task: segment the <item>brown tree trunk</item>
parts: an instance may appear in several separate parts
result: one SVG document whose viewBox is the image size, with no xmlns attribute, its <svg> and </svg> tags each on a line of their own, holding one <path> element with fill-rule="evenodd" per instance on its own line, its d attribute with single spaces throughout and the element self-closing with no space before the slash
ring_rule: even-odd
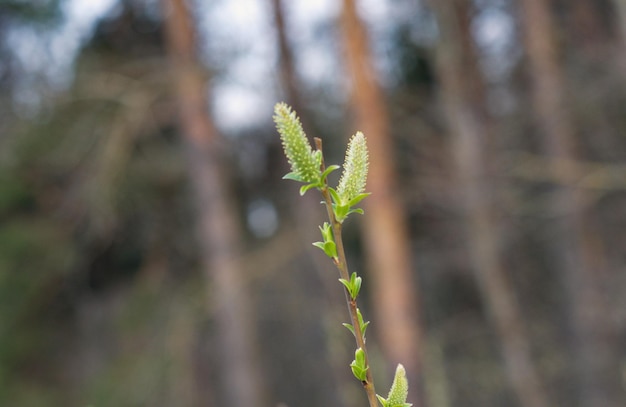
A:
<svg viewBox="0 0 626 407">
<path fill-rule="evenodd" d="M 421 358 L 422 331 L 418 303 L 416 281 L 412 267 L 409 237 L 394 171 L 393 145 L 389 127 L 388 115 L 383 94 L 377 80 L 364 26 L 356 12 L 355 0 L 344 0 L 341 21 L 347 70 L 352 82 L 350 105 L 354 118 L 354 129 L 363 131 L 367 138 L 370 154 L 370 166 L 367 190 L 373 193 L 365 202 L 366 215 L 363 219 L 367 259 L 369 268 L 375 315 L 374 325 L 378 331 L 383 352 L 391 363 L 404 363 L 412 388 L 410 400 L 417 407 L 423 406 Z"/>
<path fill-rule="evenodd" d="M 620 45 L 621 45 L 622 55 L 626 55 L 626 52 L 624 52 L 626 49 L 626 0 L 613 0 L 613 4 L 616 11 L 616 16 L 615 16 L 617 28 L 618 29 Z M 626 66 L 626 57 L 621 57 L 622 66 Z"/>
<path fill-rule="evenodd" d="M 583 191 L 573 185 L 560 185 L 555 187 L 552 210 L 556 217 L 553 225 L 555 234 L 553 251 L 561 273 L 571 309 L 571 323 L 573 334 L 573 348 L 570 357 L 578 373 L 581 405 L 587 407 L 616 407 L 624 404 L 619 402 L 619 361 L 614 343 L 609 311 L 605 303 L 602 287 L 603 272 L 602 257 L 591 240 L 594 234 L 584 212 L 585 198 Z M 534 95 L 537 121 L 544 137 L 544 147 L 546 154 L 552 158 L 554 173 L 567 174 L 568 179 L 577 179 L 581 175 L 576 163 L 574 131 L 565 103 L 566 94 L 553 31 L 553 20 L 544 0 L 525 0 L 520 2 L 530 72 L 535 89 Z"/>
<path fill-rule="evenodd" d="M 177 101 L 180 113 L 180 128 L 186 155 L 197 217 L 198 239 L 203 270 L 206 275 L 209 304 L 215 318 L 219 336 L 217 353 L 223 358 L 219 373 L 227 405 L 253 407 L 262 405 L 260 378 L 254 352 L 254 335 L 249 298 L 242 276 L 240 261 L 240 233 L 234 201 L 228 189 L 220 161 L 223 157 L 219 136 L 208 114 L 206 84 L 197 55 L 194 24 L 185 0 L 163 0 L 162 4 L 166 22 L 166 35 Z"/>
<path fill-rule="evenodd" d="M 296 73 L 294 59 L 288 40 L 288 36 L 286 32 L 286 25 L 283 10 L 283 1 L 279 0 L 271 0 L 276 32 L 280 55 L 279 65 L 281 78 L 281 85 L 283 85 L 289 103 L 292 107 L 300 116 L 304 115 L 304 110 L 301 101 L 300 93 L 298 89 L 299 82 Z"/>
<path fill-rule="evenodd" d="M 616 17 L 617 21 L 617 25 L 619 29 L 623 42 L 626 37 L 626 0 L 613 0 L 614 7 L 617 12 L 617 16 Z"/>
<path fill-rule="evenodd" d="M 606 0 L 573 0 L 569 6 L 571 11 L 569 21 L 569 26 L 568 33 L 573 40 L 576 48 L 581 48 L 587 55 L 599 57 L 604 56 L 613 42 L 613 38 L 610 21 L 606 21 L 605 14 L 608 15 L 607 11 L 602 9 L 608 7 L 610 2 Z"/>
<path fill-rule="evenodd" d="M 495 184 L 488 163 L 493 162 L 490 119 L 485 109 L 484 86 L 477 62 L 477 55 L 471 34 L 470 1 L 431 1 L 438 19 L 441 38 L 437 63 L 437 69 L 442 85 L 442 99 L 452 136 L 451 149 L 458 177 L 459 189 L 465 214 L 467 241 L 472 266 L 492 321 L 500 338 L 506 371 L 517 396 L 523 407 L 548 407 L 547 401 L 532 361 L 530 343 L 523 324 L 519 305 L 502 266 L 498 247 L 499 233 L 494 214 Z"/>
</svg>

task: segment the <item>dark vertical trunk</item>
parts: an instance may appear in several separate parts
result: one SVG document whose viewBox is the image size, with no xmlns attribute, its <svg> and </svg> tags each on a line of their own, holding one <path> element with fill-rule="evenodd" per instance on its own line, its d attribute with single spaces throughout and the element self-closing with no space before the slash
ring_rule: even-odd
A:
<svg viewBox="0 0 626 407">
<path fill-rule="evenodd" d="M 618 37 L 620 54 L 617 58 L 618 58 L 618 66 L 621 67 L 621 71 L 626 71 L 626 4 L 626 0 L 614 0 L 612 1 L 615 11 L 615 19 L 616 29 Z"/>
<path fill-rule="evenodd" d="M 299 82 L 296 73 L 294 59 L 288 40 L 288 36 L 286 32 L 286 25 L 283 10 L 283 1 L 279 0 L 271 0 L 272 4 L 272 8 L 275 24 L 275 28 L 277 32 L 277 39 L 280 55 L 279 65 L 281 78 L 281 84 L 284 88 L 289 103 L 300 116 L 304 116 L 304 110 L 302 105 L 300 93 L 298 89 Z"/>
<path fill-rule="evenodd" d="M 570 13 L 568 33 L 574 41 L 574 46 L 581 49 L 587 54 L 591 56 L 606 56 L 605 53 L 612 44 L 613 39 L 611 23 L 606 17 L 610 13 L 605 9 L 610 6 L 610 2 L 606 0 L 572 0 L 570 6 Z"/>
<path fill-rule="evenodd" d="M 432 6 L 437 16 L 441 35 L 437 65 L 437 69 L 442 85 L 442 97 L 448 123 L 453 136 L 451 146 L 459 184 L 459 190 L 465 215 L 467 241 L 472 267 L 477 279 L 491 319 L 499 336 L 506 370 L 516 395 L 524 407 L 548 407 L 547 401 L 532 361 L 530 343 L 522 321 L 520 307 L 502 266 L 498 245 L 499 233 L 495 214 L 495 182 L 487 163 L 495 161 L 491 137 L 490 119 L 486 111 L 485 90 L 470 29 L 470 3 L 465 1 L 432 1 Z"/>
<path fill-rule="evenodd" d="M 355 0 L 344 0 L 341 17 L 347 70 L 352 82 L 350 104 L 354 119 L 354 129 L 363 131 L 367 138 L 370 151 L 370 167 L 367 190 L 373 193 L 365 202 L 366 215 L 363 219 L 367 259 L 372 283 L 375 307 L 375 326 L 378 330 L 383 352 L 391 363 L 403 363 L 407 370 L 412 389 L 410 400 L 417 407 L 422 406 L 421 351 L 422 335 L 415 277 L 412 267 L 408 232 L 394 172 L 393 148 L 384 96 L 377 80 L 364 26 L 357 14 Z"/>
<path fill-rule="evenodd" d="M 556 217 L 553 224 L 555 235 L 553 250 L 568 296 L 573 337 L 573 347 L 570 357 L 578 373 L 581 405 L 587 407 L 597 406 L 616 407 L 623 404 L 619 402 L 619 367 L 610 319 L 602 288 L 603 273 L 602 256 L 590 240 L 594 234 L 584 212 L 585 197 L 582 190 L 573 185 L 560 185 L 555 187 L 552 210 Z M 566 174 L 567 179 L 577 179 L 580 173 L 575 160 L 575 132 L 565 104 L 566 92 L 553 32 L 553 20 L 545 2 L 541 0 L 525 0 L 520 3 L 524 20 L 523 25 L 531 77 L 535 88 L 536 119 L 544 138 L 544 150 L 551 159 L 554 173 Z"/>
<path fill-rule="evenodd" d="M 616 22 L 618 30 L 619 30 L 620 40 L 622 44 L 622 47 L 626 48 L 626 0 L 613 0 L 614 7 L 616 11 Z"/>
<path fill-rule="evenodd" d="M 186 155 L 197 217 L 197 229 L 202 265 L 207 280 L 209 307 L 216 320 L 219 348 L 216 353 L 221 356 L 220 378 L 227 405 L 253 407 L 262 405 L 260 384 L 254 349 L 254 332 L 248 294 L 243 280 L 240 262 L 240 233 L 234 202 L 225 181 L 219 137 L 209 116 L 206 95 L 206 83 L 198 60 L 193 20 L 184 0 L 163 0 L 163 10 L 166 17 L 166 32 L 177 101 L 180 113 L 180 128 Z"/>
</svg>

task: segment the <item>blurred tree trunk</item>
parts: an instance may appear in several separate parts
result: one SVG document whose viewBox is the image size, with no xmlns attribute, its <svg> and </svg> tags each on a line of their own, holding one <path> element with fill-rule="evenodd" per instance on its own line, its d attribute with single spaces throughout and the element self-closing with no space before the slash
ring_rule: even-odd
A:
<svg viewBox="0 0 626 407">
<path fill-rule="evenodd" d="M 572 0 L 570 7 L 569 25 L 568 32 L 569 36 L 573 39 L 575 47 L 582 49 L 587 55 L 600 57 L 602 56 L 606 57 L 606 53 L 613 43 L 613 36 L 611 32 L 611 24 L 605 17 L 611 14 L 606 8 L 610 7 L 610 2 L 606 0 Z"/>
<path fill-rule="evenodd" d="M 471 2 L 459 1 L 431 1 L 432 6 L 437 16 L 441 38 L 438 53 L 437 69 L 442 85 L 442 98 L 452 136 L 452 149 L 466 221 L 466 233 L 470 259 L 490 316 L 501 342 L 505 367 L 515 393 L 524 407 L 547 407 L 548 403 L 532 361 L 530 342 L 524 327 L 519 304 L 502 267 L 498 244 L 500 239 L 495 217 L 495 187 L 493 174 L 487 164 L 494 162 L 490 120 L 486 110 L 485 92 L 482 76 L 479 70 L 475 47 L 471 33 Z"/>
<path fill-rule="evenodd" d="M 586 200 L 583 191 L 572 183 L 580 178 L 581 173 L 576 163 L 575 142 L 575 132 L 565 103 L 566 93 L 562 71 L 558 58 L 553 29 L 553 21 L 546 3 L 541 0 L 525 0 L 520 3 L 530 73 L 535 89 L 534 95 L 537 121 L 544 136 L 544 150 L 552 159 L 552 171 L 574 181 L 570 184 L 556 186 L 551 209 L 555 216 L 554 226 L 555 234 L 553 250 L 567 291 L 573 335 L 573 348 L 570 357 L 578 373 L 581 405 L 587 407 L 617 407 L 620 403 L 619 353 L 614 342 L 614 334 L 602 287 L 604 270 L 603 257 L 591 225 L 585 218 L 584 208 Z"/>
<path fill-rule="evenodd" d="M 291 106 L 300 116 L 304 115 L 304 110 L 302 105 L 300 93 L 298 89 L 299 83 L 296 72 L 293 54 L 289 45 L 287 32 L 283 9 L 283 2 L 280 0 L 271 0 L 277 38 L 280 55 L 279 64 L 281 83 L 284 88 L 288 102 Z"/>
<path fill-rule="evenodd" d="M 355 0 L 344 0 L 341 21 L 347 70 L 352 82 L 350 100 L 355 129 L 361 130 L 366 135 L 370 152 L 370 167 L 367 190 L 373 194 L 365 202 L 364 206 L 367 213 L 363 220 L 367 259 L 372 283 L 370 289 L 373 295 L 376 328 L 380 338 L 382 349 L 391 364 L 404 363 L 413 389 L 409 399 L 417 407 L 423 406 L 421 359 L 422 330 L 418 304 L 416 280 L 412 269 L 409 236 L 394 170 L 393 146 L 384 96 L 377 80 L 365 28 L 357 14 Z"/>
<path fill-rule="evenodd" d="M 219 348 L 216 353 L 222 358 L 219 374 L 227 405 L 253 407 L 262 405 L 260 378 L 254 352 L 254 332 L 248 295 L 242 276 L 240 261 L 240 235 L 235 202 L 228 189 L 221 160 L 224 156 L 218 134 L 208 114 L 207 91 L 205 76 L 197 56 L 194 23 L 185 0 L 163 0 L 162 4 L 166 22 L 166 36 L 177 100 L 180 111 L 180 124 L 197 214 L 198 237 L 202 264 L 207 280 L 209 307 L 214 314 L 217 327 Z"/>
<path fill-rule="evenodd" d="M 620 61 L 622 66 L 626 66 L 626 57 L 623 55 L 626 55 L 626 0 L 613 0 L 613 4 L 616 11 L 615 16 L 619 37 L 622 52 L 621 53 L 622 56 Z"/>
</svg>

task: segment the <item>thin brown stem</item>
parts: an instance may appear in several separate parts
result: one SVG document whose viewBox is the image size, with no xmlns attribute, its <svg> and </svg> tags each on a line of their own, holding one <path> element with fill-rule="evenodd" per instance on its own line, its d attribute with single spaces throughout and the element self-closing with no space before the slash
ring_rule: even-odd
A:
<svg viewBox="0 0 626 407">
<path fill-rule="evenodd" d="M 364 388 L 367 396 L 370 407 L 378 407 L 378 403 L 373 379 L 369 365 L 369 359 L 364 336 L 359 322 L 357 308 L 357 301 L 351 297 L 347 289 L 344 286 L 344 292 L 352 325 L 354 329 L 354 335 L 356 340 L 357 348 L 361 348 L 364 352 L 367 369 L 366 374 L 366 380 L 362 382 Z M 332 206 L 332 199 L 325 179 L 324 185 L 320 190 L 322 194 L 330 223 L 331 223 L 338 257 L 333 261 L 338 270 L 341 278 L 350 281 L 350 275 L 342 238 L 342 224 L 336 220 Z M 316 149 L 322 152 L 322 140 L 318 138 L 314 138 Z M 321 171 L 325 171 L 325 164 L 322 158 Z"/>
</svg>

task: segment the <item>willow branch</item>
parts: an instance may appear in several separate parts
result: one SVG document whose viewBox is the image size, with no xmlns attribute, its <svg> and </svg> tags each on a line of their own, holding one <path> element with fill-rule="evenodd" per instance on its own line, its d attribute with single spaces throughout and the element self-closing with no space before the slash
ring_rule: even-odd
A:
<svg viewBox="0 0 626 407">
<path fill-rule="evenodd" d="M 357 308 L 358 308 L 356 299 L 352 299 L 347 289 L 344 286 L 344 293 L 352 325 L 354 329 L 354 334 L 357 346 L 363 350 L 368 368 L 366 374 L 366 380 L 362 382 L 370 407 L 378 407 L 378 403 L 376 395 L 374 383 L 369 363 L 369 358 L 364 337 L 358 317 Z M 337 258 L 333 261 L 339 272 L 340 277 L 345 280 L 350 280 L 350 275 L 342 238 L 342 224 L 338 222 L 335 216 L 332 205 L 332 199 L 326 181 L 320 190 L 322 194 L 330 223 L 331 223 L 335 242 L 337 250 Z M 318 138 L 314 138 L 315 144 L 317 150 L 322 151 L 322 140 Z M 322 160 L 321 169 L 322 173 L 326 170 L 324 160 Z"/>
</svg>

